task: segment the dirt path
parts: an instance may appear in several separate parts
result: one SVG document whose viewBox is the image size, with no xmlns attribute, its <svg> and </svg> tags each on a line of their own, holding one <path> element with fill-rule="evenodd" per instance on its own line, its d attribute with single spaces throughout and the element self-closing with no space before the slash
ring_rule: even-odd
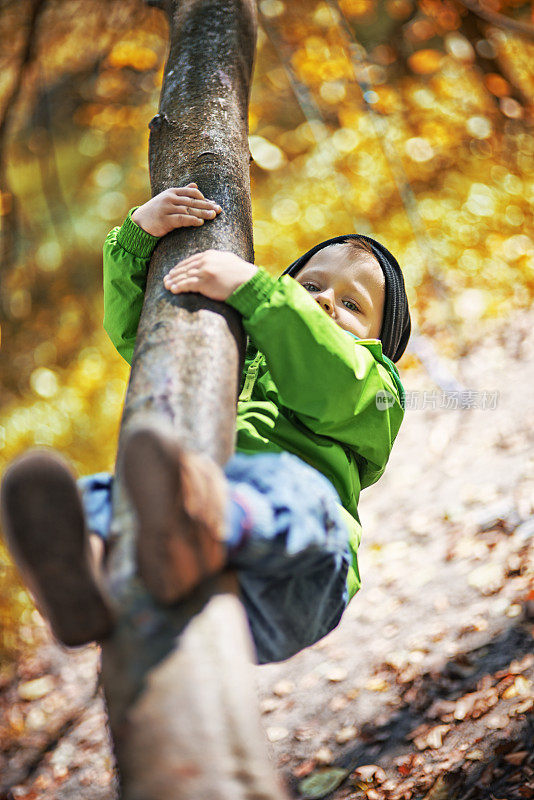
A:
<svg viewBox="0 0 534 800">
<path fill-rule="evenodd" d="M 462 361 L 459 377 L 475 393 L 471 409 L 443 408 L 440 393 L 422 370 L 403 374 L 409 400 L 406 416 L 385 475 L 378 484 L 364 491 L 360 504 L 364 534 L 360 561 L 363 584 L 336 631 L 321 642 L 285 663 L 255 668 L 263 718 L 273 756 L 297 796 L 307 795 L 302 780 L 308 779 L 308 796 L 323 796 L 318 786 L 334 776 L 332 765 L 345 777 L 331 797 L 377 800 L 442 800 L 446 798 L 511 800 L 534 797 L 534 430 L 534 313 L 524 312 L 481 333 L 481 340 Z M 1 696 L 0 764 L 5 797 L 98 800 L 115 796 L 111 755 L 101 698 L 94 690 L 98 650 L 94 646 L 69 655 L 47 643 L 32 663 L 21 664 L 15 680 L 8 681 Z"/>
</svg>

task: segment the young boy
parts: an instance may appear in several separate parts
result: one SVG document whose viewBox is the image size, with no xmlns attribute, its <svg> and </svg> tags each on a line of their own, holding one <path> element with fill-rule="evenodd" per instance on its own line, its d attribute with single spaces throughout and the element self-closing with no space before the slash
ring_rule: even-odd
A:
<svg viewBox="0 0 534 800">
<path fill-rule="evenodd" d="M 124 445 L 124 478 L 138 517 L 137 552 L 138 573 L 150 592 L 162 603 L 175 603 L 209 575 L 228 566 L 237 570 L 240 591 L 260 663 L 283 660 L 323 637 L 337 625 L 347 605 L 360 586 L 357 557 L 361 533 L 357 507 L 361 489 L 377 481 L 383 473 L 404 414 L 404 392 L 396 366 L 410 335 L 410 317 L 401 269 L 391 253 L 368 236 L 347 235 L 322 242 L 295 261 L 278 280 L 230 252 L 207 250 L 179 262 L 164 278 L 164 287 L 172 293 L 194 291 L 229 304 L 240 312 L 248 340 L 236 426 L 236 453 L 222 469 L 205 455 L 187 452 L 162 425 L 141 425 L 131 431 Z M 69 645 L 105 637 L 114 625 L 101 582 L 102 541 L 109 543 L 112 474 L 100 473 L 79 479 L 77 486 L 66 462 L 49 452 L 39 448 L 19 458 L 6 473 L 2 488 L 2 521 L 13 555 L 59 639 Z M 104 326 L 119 353 L 131 364 L 150 258 L 159 238 L 175 228 L 215 219 L 222 209 L 193 184 L 168 190 L 130 211 L 123 225 L 110 231 L 104 245 Z"/>
</svg>

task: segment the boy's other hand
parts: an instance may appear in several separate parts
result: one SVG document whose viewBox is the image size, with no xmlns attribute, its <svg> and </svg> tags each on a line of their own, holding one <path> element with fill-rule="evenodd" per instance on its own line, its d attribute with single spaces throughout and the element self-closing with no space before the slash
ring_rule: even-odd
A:
<svg viewBox="0 0 534 800">
<path fill-rule="evenodd" d="M 222 209 L 215 201 L 205 199 L 196 183 L 190 183 L 186 187 L 170 188 L 160 193 L 134 211 L 131 219 L 145 231 L 156 237 L 162 237 L 174 229 L 187 226 L 201 226 L 205 220 L 215 219 Z"/>
<path fill-rule="evenodd" d="M 257 272 L 258 268 L 231 252 L 210 249 L 193 255 L 180 262 L 170 270 L 163 280 L 166 289 L 173 293 L 194 292 L 202 294 L 214 300 L 224 301 L 241 285 L 247 281 Z"/>
</svg>

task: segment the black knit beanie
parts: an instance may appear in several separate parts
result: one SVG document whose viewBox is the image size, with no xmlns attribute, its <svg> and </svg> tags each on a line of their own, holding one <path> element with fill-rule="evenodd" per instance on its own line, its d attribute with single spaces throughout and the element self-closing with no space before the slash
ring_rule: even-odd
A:
<svg viewBox="0 0 534 800">
<path fill-rule="evenodd" d="M 382 352 L 394 362 L 398 361 L 404 352 L 410 336 L 411 328 L 411 323 L 404 281 L 401 269 L 395 257 L 380 243 L 365 235 L 348 234 L 341 236 L 334 237 L 318 244 L 294 261 L 283 273 L 294 277 L 314 254 L 328 246 L 345 242 L 349 239 L 360 239 L 365 241 L 371 248 L 381 267 L 385 277 L 385 298 L 381 331 L 378 338 L 382 341 Z"/>
</svg>

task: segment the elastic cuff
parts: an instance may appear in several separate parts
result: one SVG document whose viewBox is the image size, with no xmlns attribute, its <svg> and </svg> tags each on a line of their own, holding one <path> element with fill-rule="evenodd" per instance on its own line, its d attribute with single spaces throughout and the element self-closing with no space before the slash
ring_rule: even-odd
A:
<svg viewBox="0 0 534 800">
<path fill-rule="evenodd" d="M 224 301 L 241 313 L 243 317 L 250 317 L 261 303 L 270 298 L 274 291 L 278 285 L 278 280 L 272 276 L 263 268 L 259 267 L 256 273 L 247 281 L 240 286 Z"/>
<path fill-rule="evenodd" d="M 123 249 L 135 256 L 142 258 L 150 258 L 160 237 L 156 237 L 145 231 L 130 218 L 132 214 L 139 206 L 131 208 L 117 235 L 117 241 Z"/>
</svg>

